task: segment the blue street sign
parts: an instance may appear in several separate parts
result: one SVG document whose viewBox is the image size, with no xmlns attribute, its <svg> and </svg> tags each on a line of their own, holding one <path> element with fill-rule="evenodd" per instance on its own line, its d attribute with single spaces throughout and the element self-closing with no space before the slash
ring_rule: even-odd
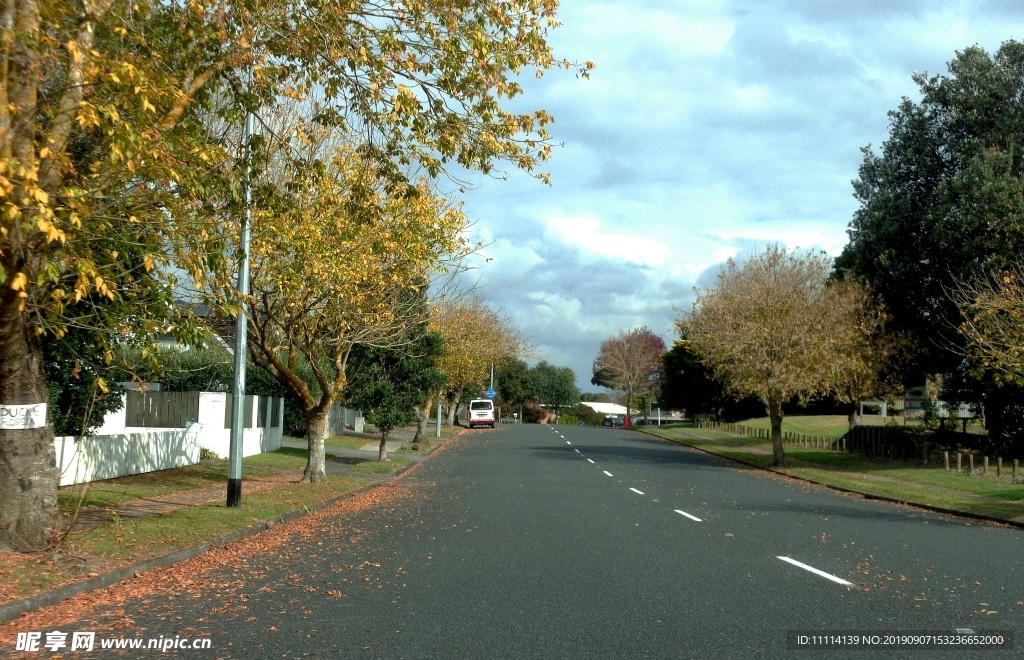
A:
<svg viewBox="0 0 1024 660">
<path fill-rule="evenodd" d="M 488 399 L 492 399 L 496 396 L 496 392 L 492 389 L 488 389 L 485 393 L 485 394 Z"/>
</svg>

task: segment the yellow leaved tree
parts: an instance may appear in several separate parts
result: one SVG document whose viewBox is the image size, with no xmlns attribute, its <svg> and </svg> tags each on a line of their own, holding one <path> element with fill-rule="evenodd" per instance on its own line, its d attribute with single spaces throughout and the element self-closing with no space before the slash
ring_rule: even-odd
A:
<svg viewBox="0 0 1024 660">
<path fill-rule="evenodd" d="M 322 135 L 299 128 L 287 146 L 253 214 L 251 293 L 248 297 L 248 349 L 253 362 L 265 369 L 298 399 L 305 417 L 309 453 L 303 481 L 318 483 L 326 480 L 324 442 L 327 415 L 334 403 L 342 399 L 351 376 L 349 356 L 355 346 L 397 348 L 413 340 L 410 331 L 423 326 L 429 313 L 424 292 L 433 274 L 445 271 L 448 260 L 459 259 L 466 251 L 464 214 L 422 183 L 412 188 L 392 189 L 376 160 L 350 144 L 333 144 Z M 214 290 L 224 305 L 229 306 L 235 293 L 231 280 L 211 280 L 220 284 Z M 309 365 L 316 383 L 304 381 L 300 367 Z"/>
<path fill-rule="evenodd" d="M 452 164 L 487 172 L 502 163 L 530 171 L 550 153 L 546 112 L 510 113 L 501 103 L 522 93 L 516 76 L 571 64 L 555 59 L 546 41 L 558 4 L 549 0 L 413 0 L 310 3 L 296 0 L 154 2 L 150 0 L 12 0 L 0 3 L 0 406 L 43 405 L 48 397 L 40 343 L 72 326 L 144 334 L 172 326 L 185 335 L 191 326 L 177 316 L 173 294 L 184 284 L 205 290 L 207 276 L 224 278 L 235 263 L 222 238 L 231 235 L 238 217 L 238 130 L 217 130 L 213 126 L 239 126 L 247 109 L 273 108 L 284 99 L 323 95 L 312 117 L 319 125 L 359 132 L 383 177 L 402 185 L 408 164 L 436 177 Z M 39 549 L 47 544 L 54 519 L 57 483 L 52 426 L 0 430 L 0 548 Z"/>
<path fill-rule="evenodd" d="M 468 391 L 473 397 L 481 394 L 491 366 L 497 367 L 513 359 L 527 357 L 530 353 L 529 343 L 518 328 L 506 317 L 476 296 L 437 302 L 431 311 L 430 330 L 440 333 L 444 341 L 444 351 L 437 361 L 437 367 L 446 377 L 447 424 L 453 424 L 462 395 Z"/>
</svg>

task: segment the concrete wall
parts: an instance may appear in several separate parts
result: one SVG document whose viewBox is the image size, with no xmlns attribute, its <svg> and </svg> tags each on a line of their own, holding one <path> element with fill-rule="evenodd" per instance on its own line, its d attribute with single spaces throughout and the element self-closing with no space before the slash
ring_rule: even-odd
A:
<svg viewBox="0 0 1024 660">
<path fill-rule="evenodd" d="M 72 436 L 55 438 L 55 448 L 63 486 L 195 464 L 199 462 L 200 448 L 206 448 L 222 458 L 228 457 L 230 441 L 230 423 L 225 419 L 229 394 L 202 392 L 199 401 L 199 420 L 185 428 L 126 427 L 124 406 L 120 411 L 108 414 L 95 434 L 81 438 Z M 277 450 L 282 446 L 284 409 L 283 400 L 265 406 L 263 420 L 259 419 L 259 397 L 246 397 L 252 399 L 250 417 L 244 425 L 242 455 L 247 456 Z"/>
<path fill-rule="evenodd" d="M 278 404 L 276 419 L 274 419 L 274 405 L 267 405 L 263 420 L 258 419 L 259 413 L 259 397 L 251 396 L 252 402 L 249 419 L 244 421 L 242 456 L 246 456 L 273 451 L 282 447 L 284 407 L 282 398 Z M 204 426 L 200 439 L 200 446 L 211 451 L 222 458 L 227 458 L 230 448 L 230 425 L 226 418 L 229 393 L 202 393 L 200 397 L 199 417 Z"/>
<path fill-rule="evenodd" d="M 147 429 L 141 432 L 82 437 L 68 436 L 55 438 L 56 457 L 61 470 L 60 485 L 64 486 L 195 464 L 199 462 L 201 425 L 192 423 L 188 429 Z"/>
</svg>

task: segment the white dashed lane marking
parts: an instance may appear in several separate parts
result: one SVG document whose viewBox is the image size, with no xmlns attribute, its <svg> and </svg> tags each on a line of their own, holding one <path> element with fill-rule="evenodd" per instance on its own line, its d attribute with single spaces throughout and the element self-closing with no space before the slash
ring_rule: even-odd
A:
<svg viewBox="0 0 1024 660">
<path fill-rule="evenodd" d="M 701 519 L 688 513 L 681 510 L 675 510 L 675 512 L 683 516 L 695 521 L 699 522 L 703 521 Z"/>
<path fill-rule="evenodd" d="M 591 459 L 588 458 L 587 460 L 591 463 L 594 464 L 596 463 Z"/>
<path fill-rule="evenodd" d="M 577 453 L 582 453 L 579 450 L 574 448 L 574 451 Z"/>
<path fill-rule="evenodd" d="M 640 495 L 644 495 L 645 493 L 635 488 L 632 488 L 631 486 L 630 490 Z"/>
<path fill-rule="evenodd" d="M 603 471 L 607 476 L 612 477 L 613 475 L 611 473 L 607 471 Z"/>
<path fill-rule="evenodd" d="M 791 558 L 783 556 L 778 556 L 777 558 L 783 561 L 808 571 L 829 580 L 845 586 L 853 586 L 852 583 L 820 570 L 802 563 Z"/>
</svg>

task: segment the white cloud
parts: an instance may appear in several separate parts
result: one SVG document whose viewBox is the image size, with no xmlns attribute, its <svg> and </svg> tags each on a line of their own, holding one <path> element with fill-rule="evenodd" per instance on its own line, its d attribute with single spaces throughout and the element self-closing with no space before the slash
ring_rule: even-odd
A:
<svg viewBox="0 0 1024 660">
<path fill-rule="evenodd" d="M 576 246 L 587 252 L 607 258 L 657 266 L 664 264 L 670 252 L 668 245 L 655 239 L 623 233 L 602 231 L 600 219 L 585 217 L 555 217 L 547 220 L 548 231 L 545 235 L 556 237 L 566 244 Z"/>
<path fill-rule="evenodd" d="M 839 4 L 810 0 L 621 0 L 563 0 L 558 15 L 564 26 L 551 33 L 557 56 L 597 63 L 591 81 L 552 71 L 539 80 L 523 79 L 525 94 L 511 104 L 519 112 L 543 107 L 555 116 L 554 139 L 566 143 L 543 168 L 554 175 L 551 188 L 516 172 L 505 182 L 486 180 L 466 197 L 466 211 L 479 222 L 474 235 L 491 239 L 485 253 L 494 259 L 478 271 L 484 295 L 504 308 L 551 358 L 573 366 L 585 386 L 600 340 L 624 328 L 647 324 L 671 340 L 672 307 L 687 307 L 696 281 L 725 260 L 775 242 L 838 254 L 846 241 L 846 227 L 857 205 L 851 193 L 864 144 L 880 145 L 888 131 L 887 112 L 917 92 L 912 72 L 944 73 L 953 53 L 977 42 L 992 51 L 1008 37 L 1024 38 L 1024 5 L 1010 0 L 847 0 Z"/>
</svg>

